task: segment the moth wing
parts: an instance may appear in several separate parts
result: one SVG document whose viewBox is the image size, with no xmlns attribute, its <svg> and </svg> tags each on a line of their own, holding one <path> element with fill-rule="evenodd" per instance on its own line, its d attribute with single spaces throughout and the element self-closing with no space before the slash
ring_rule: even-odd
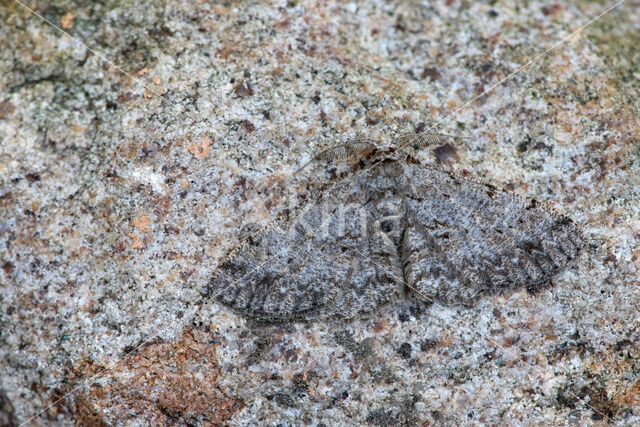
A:
<svg viewBox="0 0 640 427">
<path fill-rule="evenodd" d="M 584 244 L 584 237 L 569 218 L 533 200 L 526 199 L 488 184 L 479 183 L 435 169 L 408 163 L 405 167 L 407 182 L 407 223 L 402 247 L 404 272 L 408 285 L 427 297 L 448 301 L 467 301 L 482 293 L 521 286 L 535 287 L 547 281 L 566 266 L 571 259 L 575 258 Z"/>
<path fill-rule="evenodd" d="M 365 174 L 356 179 L 343 181 L 323 193 L 314 201 L 310 201 L 294 212 L 277 220 L 269 227 L 253 235 L 219 266 L 210 282 L 210 292 L 221 302 L 249 316 L 267 320 L 307 319 L 323 315 L 336 315 L 349 318 L 358 313 L 370 311 L 389 300 L 400 287 L 402 275 L 396 248 L 386 235 L 380 231 L 380 223 L 376 221 L 367 184 L 369 178 Z"/>
</svg>

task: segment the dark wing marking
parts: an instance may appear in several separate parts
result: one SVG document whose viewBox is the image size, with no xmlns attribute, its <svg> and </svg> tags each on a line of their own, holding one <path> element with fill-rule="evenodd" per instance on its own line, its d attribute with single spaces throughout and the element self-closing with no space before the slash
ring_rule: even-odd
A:
<svg viewBox="0 0 640 427">
<path fill-rule="evenodd" d="M 408 284 L 429 297 L 452 301 L 469 300 L 480 294 L 494 290 L 522 286 L 534 287 L 548 281 L 576 256 L 584 245 L 584 238 L 569 218 L 533 200 L 529 200 L 490 185 L 476 182 L 435 169 L 407 163 L 404 170 L 407 181 L 407 225 L 403 242 L 403 265 Z"/>
<path fill-rule="evenodd" d="M 400 287 L 401 275 L 396 248 L 386 235 L 380 232 L 380 224 L 376 219 L 375 204 L 369 199 L 376 196 L 369 190 L 370 172 L 353 179 L 342 181 L 288 216 L 281 218 L 268 228 L 255 234 L 218 267 L 210 283 L 211 292 L 221 302 L 249 316 L 267 320 L 307 319 L 323 315 L 338 315 L 342 317 L 351 317 L 358 313 L 370 311 L 392 298 Z"/>
</svg>

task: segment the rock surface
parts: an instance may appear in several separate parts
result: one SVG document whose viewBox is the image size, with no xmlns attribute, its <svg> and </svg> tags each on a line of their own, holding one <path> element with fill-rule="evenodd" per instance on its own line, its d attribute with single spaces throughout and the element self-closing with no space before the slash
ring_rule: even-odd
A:
<svg viewBox="0 0 640 427">
<path fill-rule="evenodd" d="M 629 0 L 494 89 L 496 84 L 609 7 L 597 2 L 330 2 L 182 2 L 166 0 L 149 5 L 127 2 L 30 2 L 37 12 L 118 66 L 122 72 L 12 1 L 0 5 L 0 412 L 0 424 L 162 424 L 336 424 L 597 423 L 636 424 L 640 422 L 640 106 L 640 3 Z M 363 136 L 383 146 L 398 135 L 437 125 L 440 131 L 466 138 L 451 146 L 419 151 L 420 160 L 539 199 L 571 216 L 583 229 L 590 243 L 583 256 L 547 288 L 532 294 L 524 290 L 484 298 L 472 307 L 430 305 L 411 299 L 385 306 L 369 319 L 271 325 L 256 324 L 201 296 L 218 262 L 254 227 L 266 224 L 292 204 L 303 202 L 319 182 L 330 178 L 322 167 L 293 173 L 321 149 Z"/>
</svg>

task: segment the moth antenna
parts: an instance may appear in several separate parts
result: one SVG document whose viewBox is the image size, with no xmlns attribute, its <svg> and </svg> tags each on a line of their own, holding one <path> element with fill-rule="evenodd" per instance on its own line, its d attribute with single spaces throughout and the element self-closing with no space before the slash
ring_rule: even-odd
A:
<svg viewBox="0 0 640 427">
<path fill-rule="evenodd" d="M 402 150 L 409 146 L 414 149 L 419 150 L 431 145 L 441 145 L 452 140 L 457 141 L 470 139 L 467 137 L 461 137 L 428 130 L 417 134 L 405 134 L 394 140 L 393 143 L 397 148 Z"/>
<path fill-rule="evenodd" d="M 329 162 L 337 161 L 341 161 L 367 150 L 375 150 L 376 146 L 369 142 L 361 140 L 357 140 L 346 143 L 338 144 L 317 153 L 314 157 L 299 168 L 294 172 L 294 176 L 307 167 L 310 163 L 322 160 Z"/>
</svg>

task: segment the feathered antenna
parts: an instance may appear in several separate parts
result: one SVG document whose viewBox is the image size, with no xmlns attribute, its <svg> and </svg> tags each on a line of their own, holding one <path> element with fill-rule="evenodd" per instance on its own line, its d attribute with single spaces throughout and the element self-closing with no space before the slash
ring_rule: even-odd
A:
<svg viewBox="0 0 640 427">
<path fill-rule="evenodd" d="M 371 150 L 372 151 L 376 149 L 375 145 L 369 142 L 361 140 L 356 140 L 346 143 L 342 143 L 321 151 L 318 153 L 310 160 L 294 172 L 294 175 L 298 173 L 308 166 L 310 163 L 321 160 L 329 162 L 340 161 L 360 153 L 367 150 Z"/>
<path fill-rule="evenodd" d="M 393 145 L 400 149 L 410 147 L 416 150 L 419 150 L 431 145 L 441 145 L 452 140 L 457 141 L 468 139 L 469 138 L 456 136 L 435 132 L 429 130 L 424 132 L 416 134 L 409 134 L 403 135 L 393 141 Z"/>
</svg>

